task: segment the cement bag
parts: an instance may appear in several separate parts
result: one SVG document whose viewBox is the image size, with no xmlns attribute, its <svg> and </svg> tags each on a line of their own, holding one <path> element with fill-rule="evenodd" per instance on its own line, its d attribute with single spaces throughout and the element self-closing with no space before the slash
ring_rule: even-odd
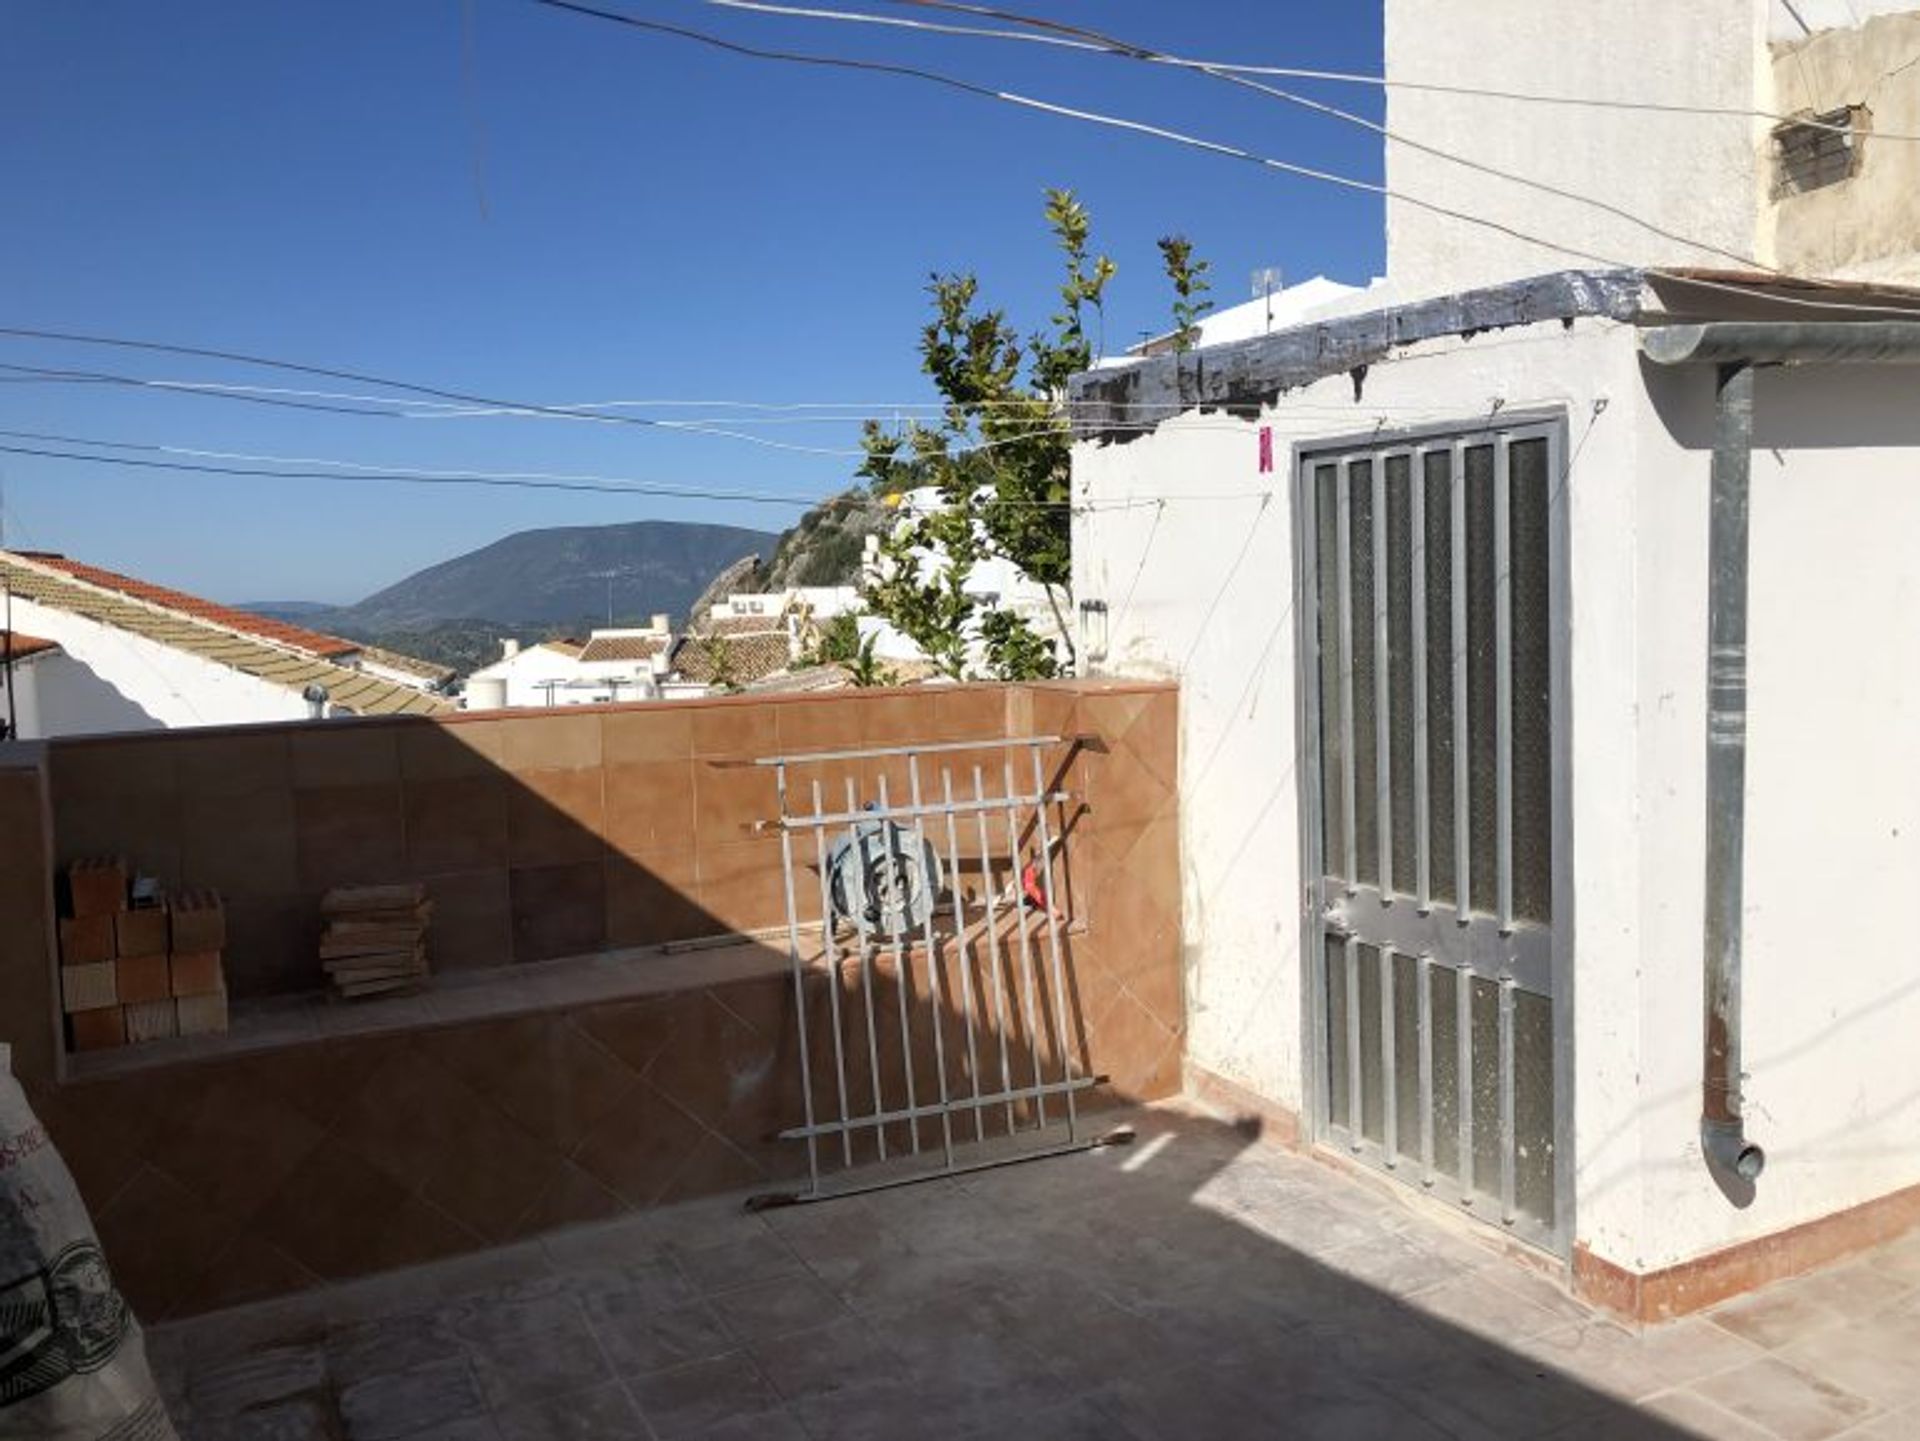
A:
<svg viewBox="0 0 1920 1441">
<path fill-rule="evenodd" d="M 147 1363 L 141 1332 L 112 1278 L 78 1189 L 10 1070 L 10 1047 L 0 1043 L 0 1439 L 18 1441 L 177 1441 Z"/>
</svg>

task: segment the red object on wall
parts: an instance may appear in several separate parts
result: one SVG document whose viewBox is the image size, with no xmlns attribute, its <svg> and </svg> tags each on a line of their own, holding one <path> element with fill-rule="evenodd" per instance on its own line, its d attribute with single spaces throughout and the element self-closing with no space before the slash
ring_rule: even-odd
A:
<svg viewBox="0 0 1920 1441">
<path fill-rule="evenodd" d="M 1271 427 L 1260 427 L 1259 434 L 1258 469 L 1261 474 L 1271 473 L 1273 469 L 1273 440 Z"/>
</svg>

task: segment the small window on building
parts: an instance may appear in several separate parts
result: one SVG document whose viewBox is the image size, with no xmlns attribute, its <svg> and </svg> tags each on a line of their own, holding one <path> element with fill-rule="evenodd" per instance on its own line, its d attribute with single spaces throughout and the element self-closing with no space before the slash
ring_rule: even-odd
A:
<svg viewBox="0 0 1920 1441">
<path fill-rule="evenodd" d="M 1848 106 L 1787 122 L 1774 129 L 1775 174 L 1773 192 L 1776 199 L 1824 188 L 1848 179 L 1858 172 L 1871 114 L 1862 106 Z"/>
</svg>

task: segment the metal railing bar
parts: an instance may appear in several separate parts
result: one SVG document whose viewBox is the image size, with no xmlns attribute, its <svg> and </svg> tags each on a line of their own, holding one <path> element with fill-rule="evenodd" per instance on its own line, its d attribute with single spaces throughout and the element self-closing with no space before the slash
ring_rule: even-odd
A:
<svg viewBox="0 0 1920 1441">
<path fill-rule="evenodd" d="M 883 1074 L 879 1059 L 873 983 L 873 952 L 866 923 L 864 897 L 857 903 L 849 896 L 850 907 L 853 911 L 858 942 L 872 1093 L 876 1110 L 884 1104 Z M 848 810 L 857 813 L 857 797 L 853 777 L 847 777 L 845 782 Z M 875 1132 L 879 1159 L 885 1161 L 888 1153 L 886 1132 L 882 1129 Z M 860 858 L 864 862 L 864 854 L 856 827 L 850 824 L 848 832 L 849 845 L 860 850 Z"/>
<path fill-rule="evenodd" d="M 970 944 L 963 892 L 959 883 L 960 859 L 951 770 L 944 765 L 941 769 L 943 799 L 945 804 L 951 890 L 955 925 L 954 947 L 961 980 L 961 1006 L 965 1030 L 966 1062 L 973 1100 L 977 1102 L 981 1094 L 971 963 L 976 949 Z M 976 1108 L 973 1116 L 977 1142 L 985 1139 L 984 1113 Z"/>
<path fill-rule="evenodd" d="M 1002 1092 L 1009 1092 L 1012 1086 L 1008 1036 L 1008 1017 L 992 865 L 985 806 L 980 804 L 984 796 L 983 769 L 975 764 L 973 771 L 976 825 L 985 878 L 983 886 L 990 964 L 992 968 L 996 1031 L 998 1035 Z M 1013 1105 L 1010 1099 L 1005 1110 L 1008 1134 L 1014 1133 L 1016 1120 Z M 1017 892 L 1018 857 L 1015 851 L 1009 861 Z"/>
<path fill-rule="evenodd" d="M 843 1119 L 848 1113 L 848 1093 L 843 1034 L 843 1020 L 840 994 L 842 974 L 831 900 L 831 878 L 827 858 L 825 829 L 818 829 L 815 833 L 817 867 L 819 872 L 823 951 L 828 973 L 828 996 L 832 1032 L 838 1107 L 838 1113 Z M 822 783 L 816 778 L 811 784 L 811 797 L 816 813 L 823 807 Z M 853 1163 L 851 1134 L 843 1135 L 843 1163 L 850 1168 Z M 800 1022 L 805 1026 L 804 1012 Z"/>
<path fill-rule="evenodd" d="M 892 952 L 896 968 L 896 996 L 902 1052 L 902 1070 L 909 1110 L 917 1106 L 912 1037 L 909 1008 L 909 962 L 903 943 L 904 925 L 895 925 L 890 936 Z M 889 808 L 887 778 L 884 771 L 876 778 L 877 794 L 882 812 Z M 866 847 L 872 835 L 870 831 L 861 834 L 860 847 L 861 870 L 864 875 L 872 875 Z M 883 830 L 882 839 L 889 863 L 898 856 L 892 832 Z M 909 1129 L 912 1153 L 919 1154 L 922 1148 L 917 1124 Z"/>
<path fill-rule="evenodd" d="M 1047 1082 L 1037 1087 L 1024 1086 L 1001 1092 L 986 1093 L 976 1098 L 971 1096 L 956 1097 L 949 1105 L 949 1111 L 991 1107 L 1043 1095 L 1064 1095 L 1090 1089 L 1108 1082 L 1110 1077 L 1102 1075 L 1075 1077 L 1072 1081 Z M 828 1135 L 841 1128 L 864 1129 L 920 1120 L 942 1114 L 942 1107 L 930 1105 L 850 1117 L 842 1122 L 818 1122 L 810 1127 L 789 1128 L 778 1133 L 778 1139 L 802 1139 L 810 1135 Z"/>
<path fill-rule="evenodd" d="M 809 1129 L 815 1124 L 815 1117 L 806 1018 L 804 970 L 801 960 L 794 875 L 794 863 L 791 835 L 782 833 L 783 880 L 787 914 L 793 989 L 798 1024 L 797 1039 L 804 1116 Z M 819 1186 L 819 1162 L 816 1140 L 809 1134 L 807 1148 L 810 1186 L 817 1190 Z M 774 772 L 781 811 L 786 811 L 787 773 L 783 765 Z"/>
<path fill-rule="evenodd" d="M 1062 946 L 1053 880 L 1054 851 L 1044 802 L 1035 811 L 1040 854 L 1039 866 L 1042 882 L 1042 893 L 1047 912 L 1047 931 L 1053 980 L 1053 1002 L 1058 1053 L 1063 1080 L 1071 1080 L 1073 1068 L 1067 1015 L 1068 1007 Z M 1077 1139 L 1078 1121 L 1073 1094 L 1070 1089 L 1066 1094 L 1067 1128 L 1070 1141 Z M 1030 749 L 1036 791 L 1045 790 L 1040 748 L 1036 745 Z"/>
<path fill-rule="evenodd" d="M 756 833 L 778 829 L 796 829 L 830 827 L 868 820 L 918 820 L 943 814 L 943 807 L 932 804 L 916 806 L 910 804 L 903 806 L 877 805 L 871 809 L 811 816 L 789 816 L 752 822 L 749 828 Z M 1022 806 L 1073 801 L 1078 797 L 1069 791 L 1052 791 L 989 800 L 978 805 L 967 801 L 956 802 L 956 813 L 965 814 L 977 809 L 997 810 L 1009 803 Z"/>
<path fill-rule="evenodd" d="M 941 950 L 936 942 L 933 926 L 934 895 L 931 876 L 923 876 L 928 891 L 923 919 L 923 937 L 927 949 L 929 1002 L 933 1035 L 937 1085 L 940 1100 L 943 1153 L 949 1170 L 954 1162 L 952 1120 L 944 1041 L 945 1022 L 943 989 L 941 977 Z M 922 796 L 918 754 L 910 751 L 907 757 L 911 802 L 917 812 L 921 807 Z M 915 864 L 923 859 L 932 847 L 923 832 L 917 829 L 911 834 L 916 849 Z"/>
<path fill-rule="evenodd" d="M 1035 1088 L 1044 1081 L 1035 1002 L 1035 966 L 1019 851 L 1017 817 L 1013 799 L 1014 789 L 1011 759 L 1003 761 L 1003 792 L 1007 798 L 1006 813 L 1007 840 L 1013 868 L 1014 894 L 1013 904 L 1018 921 L 1019 949 L 1024 995 L 1022 1014 L 1026 1038 L 1032 1054 L 1032 1065 Z M 1046 1125 L 1045 1092 L 1037 1092 L 1035 1102 L 1037 1125 Z"/>
<path fill-rule="evenodd" d="M 842 760 L 871 759 L 997 749 L 1007 750 L 1028 745 L 1048 745 L 1091 742 L 1100 738 L 1092 732 L 1072 735 L 1056 735 L 1013 737 L 983 737 L 979 739 L 894 746 L 798 753 L 739 761 L 719 759 L 707 762 L 717 767 L 790 765 Z"/>
</svg>

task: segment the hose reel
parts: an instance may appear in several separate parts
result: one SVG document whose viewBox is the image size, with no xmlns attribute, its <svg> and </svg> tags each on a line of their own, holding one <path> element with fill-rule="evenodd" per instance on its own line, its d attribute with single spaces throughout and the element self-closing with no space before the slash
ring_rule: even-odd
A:
<svg viewBox="0 0 1920 1441">
<path fill-rule="evenodd" d="M 943 868 L 934 847 L 918 829 L 908 830 L 893 822 L 876 818 L 858 823 L 850 835 L 835 843 L 827 862 L 830 902 L 834 918 L 852 925 L 866 933 L 892 940 L 902 940 L 927 923 L 944 883 Z"/>
</svg>

